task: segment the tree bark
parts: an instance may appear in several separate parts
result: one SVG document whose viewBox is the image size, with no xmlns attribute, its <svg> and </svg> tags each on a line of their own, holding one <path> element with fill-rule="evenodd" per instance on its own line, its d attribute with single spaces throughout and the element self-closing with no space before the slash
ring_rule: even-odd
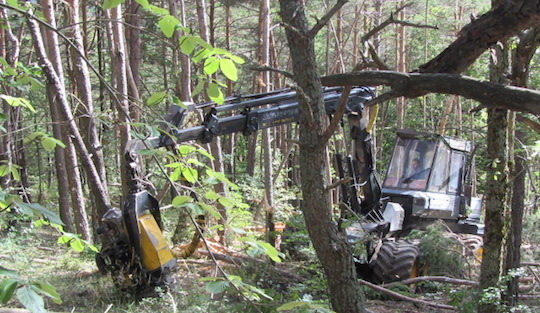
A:
<svg viewBox="0 0 540 313">
<path fill-rule="evenodd" d="M 65 229 L 69 231 L 75 231 L 72 215 L 72 206 L 74 211 L 77 210 L 77 206 L 84 204 L 77 200 L 83 197 L 78 197 L 77 192 L 80 190 L 74 181 L 69 179 L 71 174 L 67 169 L 73 169 L 77 170 L 76 159 L 70 158 L 71 155 L 67 152 L 71 143 L 68 136 L 65 133 L 64 120 L 58 112 L 58 99 L 54 87 L 48 83 L 46 88 L 48 100 L 51 111 L 51 116 L 53 124 L 53 134 L 66 145 L 65 149 L 58 146 L 55 149 L 55 156 L 56 162 L 61 164 L 56 164 L 58 187 L 66 189 L 59 190 L 59 210 L 63 223 L 70 223 L 65 225 Z M 57 35 L 50 30 L 42 30 L 46 40 L 46 45 L 48 56 L 52 61 L 52 65 L 59 79 L 59 90 L 65 94 L 65 86 L 63 78 L 63 72 Z M 54 15 L 53 1 L 43 0 L 40 3 L 45 19 L 51 26 L 56 27 L 56 21 Z"/>
<path fill-rule="evenodd" d="M 61 139 L 67 147 L 64 150 L 66 171 L 73 213 L 75 229 L 85 240 L 91 240 L 90 231 L 84 198 L 77 156 L 71 139 L 65 131 L 62 131 L 62 135 Z M 48 28 L 42 31 L 47 39 L 47 45 L 48 55 L 56 74 L 59 79 L 58 91 L 56 87 L 50 86 L 50 82 L 48 82 L 49 96 L 53 96 L 49 100 L 57 108 L 60 106 L 58 92 L 66 94 L 65 83 L 63 77 L 64 75 L 59 47 L 57 34 Z M 41 0 L 42 11 L 46 20 L 51 26 L 56 27 L 55 13 L 53 1 L 49 0 Z M 61 118 L 59 121 L 64 125 L 67 121 Z"/>
<path fill-rule="evenodd" d="M 504 257 L 504 248 L 508 226 L 507 222 L 509 189 L 508 147 L 509 143 L 508 133 L 509 121 L 509 110 L 496 109 L 488 109 L 487 130 L 487 161 L 489 165 L 486 183 L 486 192 L 485 229 L 483 239 L 483 252 L 480 277 L 480 287 L 482 291 L 490 287 L 496 287 L 501 277 Z M 501 42 L 492 47 L 490 62 L 490 81 L 503 84 L 507 82 L 508 60 L 508 49 L 505 43 Z M 478 313 L 488 313 L 497 311 L 498 303 L 492 301 L 487 303 L 478 303 Z M 492 0 L 493 7 L 494 5 L 500 0 Z"/>
<path fill-rule="evenodd" d="M 206 14 L 206 5 L 205 0 L 197 0 L 197 13 L 200 36 L 204 40 L 208 42 L 210 36 L 208 27 L 209 23 Z M 223 156 L 221 146 L 221 138 L 217 136 L 209 145 L 211 154 L 215 158 L 212 162 L 213 168 L 216 172 L 224 173 Z M 225 244 L 225 238 L 226 234 L 225 227 L 227 216 L 226 208 L 219 202 L 217 204 L 217 209 L 221 216 L 219 223 L 224 227 L 218 231 L 219 241 L 221 244 Z M 226 185 L 222 182 L 214 184 L 214 191 L 219 194 L 224 195 L 226 192 Z"/>
<path fill-rule="evenodd" d="M 127 143 L 131 139 L 130 130 L 130 106 L 128 96 L 128 79 L 127 74 L 128 66 L 128 62 L 125 45 L 125 37 L 122 14 L 122 6 L 120 3 L 117 7 L 110 9 L 111 15 L 111 30 L 112 36 L 111 40 L 114 48 L 112 62 L 115 85 L 117 93 L 117 101 L 115 101 L 118 116 L 119 128 L 119 144 L 120 166 L 120 170 L 122 186 L 122 193 L 123 197 L 127 196 L 129 192 L 129 183 L 131 180 L 130 174 L 124 157 Z"/>
<path fill-rule="evenodd" d="M 75 78 L 73 83 L 76 87 L 78 96 L 82 104 L 78 106 L 79 123 L 84 139 L 103 185 L 106 185 L 106 174 L 101 141 L 99 139 L 94 109 L 94 104 L 92 96 L 92 90 L 89 70 L 86 62 L 79 53 L 80 53 L 85 53 L 79 15 L 80 5 L 79 0 L 68 0 L 69 10 L 69 25 L 73 25 L 69 29 L 69 35 L 79 52 L 78 54 L 73 48 L 71 53 Z M 105 212 L 107 208 L 98 208 L 94 206 L 93 216 L 94 224 L 96 224 L 98 219 L 102 216 L 97 212 Z M 90 185 L 92 197 L 95 200 L 95 195 L 98 191 L 93 188 L 94 186 Z"/>
<path fill-rule="evenodd" d="M 406 39 L 405 26 L 397 23 L 396 28 L 396 70 L 403 73 L 407 71 L 406 60 Z M 404 124 L 406 112 L 406 100 L 403 96 L 396 99 L 396 128 L 400 129 L 404 128 Z M 398 16 L 398 20 L 405 21 L 405 16 L 404 9 L 399 11 Z M 405 0 L 400 0 L 398 8 L 405 5 Z"/>
<path fill-rule="evenodd" d="M 525 192 L 526 187 L 525 183 L 527 168 L 526 160 L 527 156 L 523 149 L 514 149 L 513 159 L 514 167 L 512 173 L 513 180 L 512 189 L 510 224 L 506 249 L 506 253 L 505 272 L 521 267 L 521 257 L 520 253 L 524 212 Z M 519 36 L 520 40 L 517 46 L 513 51 L 511 69 L 511 78 L 513 86 L 527 87 L 531 60 L 535 53 L 540 42 L 540 27 L 536 27 L 524 32 Z M 504 299 L 507 305 L 514 306 L 518 303 L 519 292 L 518 277 L 512 277 L 508 283 Z M 515 137 L 518 143 L 524 143 L 528 140 L 526 133 L 518 127 L 515 132 Z"/>
<path fill-rule="evenodd" d="M 303 198 L 301 206 L 311 240 L 327 277 L 331 303 L 333 308 L 336 312 L 351 313 L 364 311 L 363 296 L 359 286 L 356 281 L 356 274 L 351 251 L 344 233 L 339 231 L 336 225 L 333 221 L 331 203 L 329 193 L 325 188 L 329 182 L 326 176 L 325 159 L 325 144 L 321 145 L 320 138 L 327 126 L 327 118 L 321 93 L 321 81 L 317 70 L 312 32 L 308 28 L 302 0 L 280 0 L 280 13 L 283 23 L 287 25 L 286 30 L 287 41 L 289 46 L 295 80 L 301 91 L 299 95 L 300 112 L 299 121 L 299 132 L 301 187 Z"/>
<path fill-rule="evenodd" d="M 263 129 L 262 134 L 263 142 L 262 142 L 264 170 L 264 180 L 266 207 L 266 229 L 268 242 L 273 246 L 275 245 L 275 231 L 273 213 L 274 206 L 273 183 L 272 179 L 273 175 L 271 133 L 270 129 Z M 260 45 L 259 47 L 260 53 L 259 66 L 270 66 L 270 17 L 269 13 L 270 5 L 269 0 L 263 0 L 260 2 L 259 21 L 259 38 Z M 260 72 L 261 76 L 260 92 L 267 92 L 271 90 L 270 85 L 271 84 L 269 71 Z"/>
<path fill-rule="evenodd" d="M 67 124 L 69 132 L 72 137 L 73 141 L 83 165 L 86 171 L 91 183 L 96 185 L 97 190 L 99 191 L 97 199 L 99 207 L 110 207 L 110 202 L 108 198 L 108 194 L 103 185 L 93 162 L 85 145 L 79 130 L 75 122 L 74 117 L 66 97 L 65 93 L 62 92 L 62 86 L 61 81 L 47 57 L 37 22 L 33 21 L 33 16 L 27 15 L 27 20 L 38 60 L 39 65 L 42 69 L 47 80 L 56 94 L 60 105 L 59 110 Z"/>
</svg>

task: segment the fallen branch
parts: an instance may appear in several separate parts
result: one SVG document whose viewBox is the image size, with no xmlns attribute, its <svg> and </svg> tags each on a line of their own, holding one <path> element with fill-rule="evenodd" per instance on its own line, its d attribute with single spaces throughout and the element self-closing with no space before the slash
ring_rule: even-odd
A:
<svg viewBox="0 0 540 313">
<path fill-rule="evenodd" d="M 270 270 L 280 275 L 292 280 L 299 282 L 304 281 L 303 278 L 292 273 L 285 271 L 263 261 L 258 259 L 246 256 L 232 256 L 213 252 L 214 257 L 218 260 L 226 262 L 237 266 L 241 266 L 248 262 L 255 263 L 262 266 L 266 266 Z M 210 255 L 210 253 L 206 250 L 199 249 L 198 252 L 203 255 Z"/>
<path fill-rule="evenodd" d="M 457 311 L 456 307 L 448 305 L 435 303 L 423 300 L 412 298 L 398 293 L 387 289 L 383 287 L 376 285 L 361 279 L 359 279 L 358 282 L 363 285 L 380 292 L 400 300 L 411 302 L 424 305 L 431 307 L 442 309 Z"/>
<path fill-rule="evenodd" d="M 521 262 L 521 266 L 535 266 L 540 267 L 540 263 L 532 262 Z"/>
<path fill-rule="evenodd" d="M 427 281 L 440 282 L 452 284 L 457 285 L 463 285 L 473 287 L 478 287 L 480 283 L 473 281 L 460 279 L 456 279 L 448 277 L 442 276 L 419 276 L 421 277 L 416 277 L 395 282 L 390 283 L 383 286 L 387 288 L 393 287 L 400 284 L 407 285 L 414 284 L 420 282 Z"/>
</svg>

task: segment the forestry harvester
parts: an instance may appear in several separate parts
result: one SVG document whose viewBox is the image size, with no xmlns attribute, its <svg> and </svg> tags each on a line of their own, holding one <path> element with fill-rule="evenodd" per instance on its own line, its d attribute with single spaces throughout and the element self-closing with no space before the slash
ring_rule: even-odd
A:
<svg viewBox="0 0 540 313">
<path fill-rule="evenodd" d="M 368 118 L 364 112 L 364 104 L 375 96 L 372 88 L 358 87 L 350 91 L 342 124 L 348 131 L 344 136 L 348 152 L 346 156 L 336 154 L 335 165 L 340 180 L 348 182 L 340 186 L 342 218 L 358 219 L 347 231 L 350 242 L 367 241 L 367 256 L 364 261 L 356 259 L 360 275 L 377 283 L 393 281 L 408 278 L 414 274 L 419 254 L 418 247 L 408 241 L 400 240 L 399 236 L 439 219 L 444 220 L 455 232 L 481 234 L 484 229 L 479 219 L 481 200 L 472 196 L 470 179 L 472 167 L 471 144 L 466 141 L 442 136 L 402 130 L 397 132 L 397 140 L 382 188 L 375 169 Z M 101 271 L 111 273 L 116 286 L 134 288 L 139 290 L 165 283 L 175 266 L 176 261 L 164 238 L 158 202 L 136 178 L 140 169 L 137 152 L 143 149 L 174 146 L 180 143 L 195 140 L 208 144 L 217 136 L 241 132 L 245 135 L 253 134 L 258 130 L 296 122 L 299 115 L 299 106 L 296 93 L 287 89 L 267 93 L 231 97 L 221 106 L 212 103 L 200 104 L 189 104 L 184 107 L 173 105 L 165 119 L 166 123 L 160 136 L 129 142 L 125 157 L 134 178 L 129 185 L 130 194 L 124 201 L 121 209 L 112 208 L 103 216 L 98 233 L 102 243 L 102 248 L 96 260 Z M 329 116 L 335 114 L 342 95 L 342 88 L 325 88 L 323 92 L 326 111 Z M 183 128 L 187 114 L 204 111 L 204 121 L 198 126 Z"/>
</svg>

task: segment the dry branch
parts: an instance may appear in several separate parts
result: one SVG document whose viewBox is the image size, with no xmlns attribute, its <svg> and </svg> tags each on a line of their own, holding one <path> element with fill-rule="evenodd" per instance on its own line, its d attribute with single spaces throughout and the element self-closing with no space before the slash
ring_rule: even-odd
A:
<svg viewBox="0 0 540 313">
<path fill-rule="evenodd" d="M 278 268 L 268 263 L 258 259 L 246 256 L 233 256 L 214 252 L 212 253 L 216 260 L 223 261 L 237 266 L 241 266 L 247 263 L 255 263 L 259 265 L 263 266 L 278 275 L 286 278 L 292 280 L 299 282 L 304 281 L 303 278 L 294 274 Z M 197 252 L 203 255 L 210 255 L 210 253 L 206 250 L 199 249 Z"/>
<path fill-rule="evenodd" d="M 420 282 L 427 281 L 440 282 L 452 284 L 457 285 L 463 285 L 471 287 L 478 287 L 478 282 L 468 280 L 458 279 L 442 276 L 419 276 L 421 277 L 416 277 L 396 282 L 385 284 L 384 287 L 389 288 L 393 287 L 400 284 L 407 285 L 414 284 Z"/>
<path fill-rule="evenodd" d="M 401 300 L 415 303 L 425 305 L 431 307 L 442 309 L 451 310 L 455 311 L 457 308 L 453 306 L 442 304 L 435 303 L 423 300 L 412 298 L 387 289 L 383 287 L 376 285 L 361 279 L 357 280 L 362 284 L 370 288 L 390 296 Z"/>
<path fill-rule="evenodd" d="M 348 0 L 338 0 L 334 6 L 318 21 L 316 25 L 314 25 L 312 29 L 309 30 L 309 35 L 310 37 L 314 37 L 329 21 L 332 17 Z"/>
</svg>

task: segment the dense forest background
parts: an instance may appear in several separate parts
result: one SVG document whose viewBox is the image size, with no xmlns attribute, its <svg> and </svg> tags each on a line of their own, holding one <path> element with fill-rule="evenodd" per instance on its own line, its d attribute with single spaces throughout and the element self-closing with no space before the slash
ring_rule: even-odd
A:
<svg viewBox="0 0 540 313">
<path fill-rule="evenodd" d="M 94 231 L 107 207 L 122 207 L 122 197 L 129 193 L 130 173 L 123 154 L 129 141 L 158 135 L 169 107 L 214 101 L 219 106 L 227 97 L 297 87 L 286 31 L 294 27 L 282 22 L 278 1 L 180 0 L 149 2 L 145 0 L 63 1 L 42 0 L 34 2 L 0 0 L 0 93 L 3 109 L 0 115 L 0 245 L 2 303 L 11 307 L 23 304 L 38 313 L 45 305 L 55 311 L 96 312 L 195 312 L 299 310 L 329 312 L 330 303 L 335 311 L 342 312 L 327 290 L 327 280 L 310 241 L 300 210 L 301 160 L 298 124 L 284 125 L 245 136 L 238 134 L 223 136 L 209 144 L 185 143 L 174 149 L 144 149 L 137 158 L 142 170 L 139 183 L 155 195 L 162 205 L 166 234 L 175 249 L 183 250 L 196 230 L 192 216 L 207 215 L 204 237 L 218 255 L 236 257 L 234 264 L 225 258 L 214 264 L 201 248 L 192 257 L 179 262 L 178 284 L 158 297 L 136 301 L 114 288 L 110 280 L 98 274 L 92 258 L 99 245 Z M 522 194 L 522 234 L 515 244 L 521 252 L 522 274 L 532 285 L 518 303 L 497 300 L 511 275 L 499 272 L 489 290 L 473 295 L 464 287 L 430 282 L 418 291 L 434 292 L 429 301 L 449 303 L 462 312 L 473 312 L 480 301 L 506 309 L 513 307 L 528 313 L 537 308 L 538 285 L 539 233 L 540 144 L 538 115 L 525 111 L 509 114 L 503 125 L 488 115 L 487 104 L 455 95 L 431 93 L 417 97 L 392 99 L 375 105 L 373 136 L 378 173 L 384 176 L 398 128 L 463 138 L 472 142 L 476 161 L 474 194 L 494 194 L 492 185 L 503 189 L 503 202 L 493 214 L 508 222 L 498 230 L 509 233 L 513 194 Z M 450 1 L 355 1 L 343 4 L 313 38 L 318 75 L 325 76 L 359 70 L 416 71 L 458 38 L 461 29 L 497 5 L 497 1 L 458 0 Z M 540 41 L 540 31 L 534 28 L 518 33 L 485 52 L 461 74 L 480 80 L 538 89 L 540 60 L 534 50 Z M 462 255 L 459 241 L 444 234 L 444 227 L 438 224 L 414 235 L 427 250 L 444 248 L 445 254 L 425 252 L 434 264 L 431 274 L 478 281 L 480 262 Z M 385 305 L 386 298 L 366 288 L 371 312 L 406 312 L 408 302 Z M 311 27 L 336 5 L 333 1 L 320 0 L 304 2 Z M 521 81 L 516 78 L 517 56 L 525 46 L 531 50 Z M 502 136 L 492 129 L 503 131 L 506 142 L 500 156 L 489 154 L 496 150 L 489 140 Z M 343 151 L 341 129 L 328 141 L 329 153 Z M 200 115 L 186 120 L 186 126 L 200 125 Z M 412 297 L 413 290 L 401 285 L 399 291 Z M 378 95 L 388 92 L 390 87 L 377 87 Z M 497 241 L 498 253 L 508 243 Z M 332 203 L 337 207 L 339 200 L 335 194 Z M 285 224 L 285 233 L 275 232 Z M 186 200 L 196 194 L 198 201 Z M 331 165 L 327 171 L 336 177 Z"/>
</svg>

